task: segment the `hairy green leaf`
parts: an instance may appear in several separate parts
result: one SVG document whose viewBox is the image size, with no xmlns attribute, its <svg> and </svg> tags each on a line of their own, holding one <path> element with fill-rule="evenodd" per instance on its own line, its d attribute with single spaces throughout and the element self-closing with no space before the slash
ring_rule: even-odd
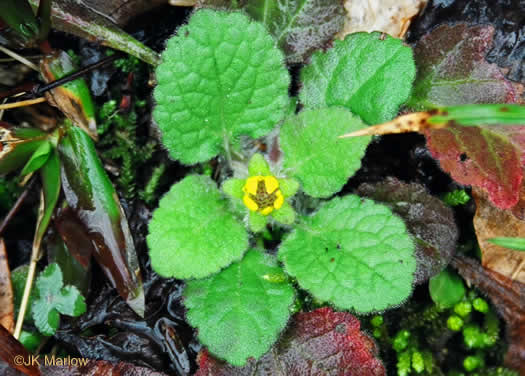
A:
<svg viewBox="0 0 525 376">
<path fill-rule="evenodd" d="M 442 271 L 449 263 L 456 249 L 459 232 L 455 223 L 454 212 L 435 196 L 430 195 L 424 187 L 416 183 L 407 184 L 389 176 L 383 181 L 374 184 L 364 183 L 358 187 L 356 194 L 370 198 L 389 206 L 394 213 L 402 218 L 414 240 L 415 250 L 414 254 L 417 262 L 415 277 L 415 283 L 420 284 Z"/>
<path fill-rule="evenodd" d="M 455 273 L 444 269 L 441 273 L 430 279 L 429 286 L 429 290 L 432 300 L 437 304 L 445 308 L 448 308 L 453 306 L 461 300 L 465 294 L 465 288 L 461 277 Z"/>
<path fill-rule="evenodd" d="M 86 311 L 86 305 L 83 297 L 75 286 L 63 286 L 62 272 L 57 264 L 50 264 L 40 274 L 36 282 L 36 289 L 38 292 L 38 298 L 33 302 L 32 309 L 32 315 L 36 326 L 42 334 L 49 336 L 54 334 L 59 324 L 61 314 L 72 316 L 78 316 Z"/>
<path fill-rule="evenodd" d="M 301 72 L 303 87 L 300 93 L 300 100 L 307 107 L 344 106 L 359 116 L 368 124 L 382 123 L 392 119 L 397 113 L 400 106 L 408 99 L 416 71 L 411 49 L 403 45 L 402 41 L 377 32 L 371 33 L 361 33 L 349 34 L 343 41 L 334 41 L 334 47 L 326 52 L 317 52 L 312 55 L 311 62 Z"/>
<path fill-rule="evenodd" d="M 413 243 L 402 220 L 395 216 L 388 207 L 354 195 L 337 197 L 326 203 L 313 215 L 305 218 L 287 237 L 280 246 L 279 257 L 284 263 L 287 273 L 296 278 L 300 286 L 309 291 L 316 299 L 329 302 L 342 309 L 353 309 L 359 312 L 367 312 L 386 309 L 402 302 L 411 293 L 416 265 Z"/>
<path fill-rule="evenodd" d="M 283 56 L 262 24 L 253 22 L 244 14 L 202 9 L 193 14 L 188 24 L 180 28 L 177 35 L 168 41 L 167 47 L 162 56 L 163 61 L 156 71 L 158 84 L 153 94 L 157 103 L 154 112 L 154 117 L 162 132 L 162 139 L 171 156 L 187 164 L 205 161 L 224 151 L 228 152 L 230 143 L 236 145 L 241 134 L 256 138 L 265 135 L 283 118 L 288 104 L 289 75 L 283 64 Z"/>
<path fill-rule="evenodd" d="M 234 264 L 217 274 L 206 279 L 190 281 L 184 293 L 185 298 L 184 303 L 188 310 L 187 315 L 189 322 L 199 330 L 199 340 L 208 347 L 210 352 L 236 366 L 244 365 L 249 357 L 258 358 L 266 352 L 275 341 L 288 320 L 290 313 L 289 309 L 294 302 L 294 289 L 286 280 L 285 276 L 274 257 L 251 249 L 242 261 Z M 276 274 L 285 277 L 275 280 Z"/>
<path fill-rule="evenodd" d="M 359 118 L 343 107 L 334 107 L 314 110 L 307 110 L 288 119 L 281 129 L 280 144 L 284 154 L 284 160 L 283 165 L 288 176 L 293 176 L 301 181 L 303 190 L 308 194 L 314 197 L 327 197 L 339 191 L 350 177 L 361 167 L 361 160 L 371 139 L 369 136 L 344 139 L 337 138 L 342 134 L 367 127 Z"/>
<path fill-rule="evenodd" d="M 165 277 L 175 277 L 180 279 L 195 278 L 202 278 L 217 272 L 231 263 L 240 259 L 248 247 L 248 235 L 242 224 L 237 221 L 229 209 L 229 203 L 222 195 L 213 181 L 208 176 L 189 175 L 180 182 L 172 186 L 169 192 L 160 200 L 158 209 L 154 212 L 153 217 L 149 224 L 149 234 L 147 238 L 152 266 L 157 273 Z"/>
</svg>

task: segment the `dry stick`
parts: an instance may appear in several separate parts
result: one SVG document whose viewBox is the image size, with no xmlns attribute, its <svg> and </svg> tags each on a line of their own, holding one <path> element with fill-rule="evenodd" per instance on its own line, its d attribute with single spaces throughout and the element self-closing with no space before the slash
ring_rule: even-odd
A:
<svg viewBox="0 0 525 376">
<path fill-rule="evenodd" d="M 24 57 L 0 45 L 0 51 L 11 57 L 15 59 L 21 63 L 36 71 L 40 71 L 39 70 L 38 66 Z"/>
<path fill-rule="evenodd" d="M 36 267 L 41 255 L 40 250 L 41 241 L 39 239 L 37 242 L 37 237 L 35 233 L 35 238 L 33 242 L 31 257 L 29 266 L 28 273 L 25 284 L 24 291 L 20 305 L 17 319 L 13 335 L 17 340 L 21 333 L 23 323 L 27 309 L 35 275 L 36 271 Z M 45 210 L 45 206 L 43 194 L 43 190 L 41 190 L 41 197 L 39 211 L 39 220 L 41 217 L 41 213 Z"/>
<path fill-rule="evenodd" d="M 41 103 L 47 101 L 45 97 L 42 97 L 34 99 L 20 101 L 11 103 L 4 104 L 0 104 L 0 111 L 2 111 L 8 109 L 16 108 L 20 107 L 29 106 L 35 104 Z"/>
<path fill-rule="evenodd" d="M 34 177 L 27 185 L 25 189 L 19 197 L 4 219 L 0 225 L 0 235 L 2 234 L 9 223 L 16 213 L 20 208 L 23 202 L 29 193 L 35 181 Z"/>
</svg>

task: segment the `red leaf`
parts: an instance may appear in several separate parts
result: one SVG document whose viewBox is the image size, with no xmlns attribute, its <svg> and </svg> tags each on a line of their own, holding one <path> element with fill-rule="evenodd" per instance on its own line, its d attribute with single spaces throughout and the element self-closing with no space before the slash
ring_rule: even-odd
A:
<svg viewBox="0 0 525 376">
<path fill-rule="evenodd" d="M 485 25 L 469 26 L 463 23 L 453 25 L 444 25 L 437 27 L 419 41 L 414 50 L 418 73 L 409 107 L 416 108 L 434 106 L 457 105 L 471 103 L 519 103 L 523 86 L 506 80 L 497 65 L 488 63 L 485 59 L 486 54 L 491 49 L 494 27 Z M 518 201 L 522 175 L 521 165 L 525 160 L 524 146 L 525 135 L 521 134 L 521 128 L 495 127 L 472 128 L 464 127 L 450 127 L 445 129 L 424 131 L 428 147 L 435 158 L 439 160 L 441 167 L 460 183 L 479 187 L 488 192 L 490 200 L 498 207 L 504 209 L 513 207 Z"/>
<path fill-rule="evenodd" d="M 246 366 L 237 368 L 215 359 L 204 350 L 199 355 L 199 369 L 195 376 L 255 376 L 260 375 L 289 376 L 385 376 L 386 372 L 382 364 L 375 356 L 377 350 L 374 342 L 367 336 L 360 331 L 360 323 L 357 318 L 347 312 L 334 312 L 331 308 L 325 307 L 306 313 L 299 313 L 294 316 L 290 327 L 278 343 L 258 361 L 251 359 Z"/>
<path fill-rule="evenodd" d="M 434 158 L 438 159 L 442 168 L 461 184 L 477 186 L 488 192 L 490 200 L 498 207 L 504 209 L 513 207 L 519 201 L 520 188 L 523 176 L 521 165 L 521 152 L 507 136 L 484 128 L 452 126 L 444 129 L 424 131 L 427 139 L 427 145 Z"/>
<path fill-rule="evenodd" d="M 418 109 L 439 106 L 479 103 L 514 103 L 519 101 L 520 93 L 523 87 L 505 79 L 499 67 L 486 61 L 485 56 L 492 46 L 494 31 L 493 26 L 483 25 L 470 26 L 464 23 L 453 25 L 442 25 L 436 28 L 419 40 L 414 49 L 414 54 L 418 71 L 409 107 Z"/>
</svg>

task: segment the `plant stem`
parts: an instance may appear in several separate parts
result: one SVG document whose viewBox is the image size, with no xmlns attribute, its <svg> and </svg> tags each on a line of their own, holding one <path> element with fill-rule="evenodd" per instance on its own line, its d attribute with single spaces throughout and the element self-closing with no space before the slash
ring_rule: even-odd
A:
<svg viewBox="0 0 525 376">
<path fill-rule="evenodd" d="M 35 233 L 35 238 L 33 242 L 31 258 L 29 266 L 28 273 L 21 302 L 13 336 L 18 339 L 21 333 L 23 323 L 27 309 L 27 307 L 32 288 L 34 277 L 35 279 L 36 266 L 38 261 L 40 257 L 40 250 L 41 240 Z M 43 191 L 41 191 L 41 196 L 39 212 L 43 212 L 45 204 L 44 201 Z"/>
<path fill-rule="evenodd" d="M 15 108 L 27 106 L 44 102 L 48 101 L 45 97 L 41 97 L 39 98 L 33 99 L 20 101 L 11 103 L 4 104 L 0 104 L 0 111 L 4 111 L 3 110 Z"/>
<path fill-rule="evenodd" d="M 40 71 L 37 65 L 30 61 L 24 57 L 0 45 L 0 51 L 11 57 L 15 59 L 21 63 L 36 71 Z"/>
</svg>

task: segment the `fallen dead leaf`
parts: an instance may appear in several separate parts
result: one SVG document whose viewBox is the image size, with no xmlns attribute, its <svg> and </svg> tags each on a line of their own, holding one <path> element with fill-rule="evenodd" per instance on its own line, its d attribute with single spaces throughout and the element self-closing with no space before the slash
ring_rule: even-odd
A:
<svg viewBox="0 0 525 376">
<path fill-rule="evenodd" d="M 14 327 L 14 315 L 13 292 L 11 281 L 10 272 L 4 240 L 0 237 L 0 324 L 11 333 L 13 333 Z"/>
<path fill-rule="evenodd" d="M 41 374 L 39 369 L 36 364 L 32 364 L 29 360 L 31 359 L 31 355 L 20 342 L 11 335 L 7 329 L 0 325 L 0 359 L 9 365 L 9 369 L 13 370 L 11 373 L 5 370 L 5 366 L 1 365 L 0 368 L 2 375 L 18 374 L 15 370 L 19 371 L 28 376 L 40 376 Z M 25 366 L 23 363 L 29 364 Z M 21 360 L 25 360 L 22 363 Z"/>
<path fill-rule="evenodd" d="M 344 28 L 336 37 L 343 40 L 345 36 L 352 33 L 364 31 L 367 32 L 378 31 L 386 33 L 397 38 L 403 38 L 407 31 L 413 18 L 425 7 L 427 0 L 366 0 L 361 1 L 349 0 L 345 0 L 344 5 L 346 12 L 346 16 Z"/>
<path fill-rule="evenodd" d="M 495 237 L 525 237 L 525 222 L 515 216 L 511 210 L 505 210 L 497 208 L 490 203 L 484 192 L 477 188 L 473 187 L 473 194 L 477 207 L 474 219 L 474 225 L 479 244 L 482 254 L 482 265 L 486 268 L 496 272 L 514 281 L 525 283 L 525 252 L 508 249 L 488 242 L 487 239 Z"/>
</svg>

